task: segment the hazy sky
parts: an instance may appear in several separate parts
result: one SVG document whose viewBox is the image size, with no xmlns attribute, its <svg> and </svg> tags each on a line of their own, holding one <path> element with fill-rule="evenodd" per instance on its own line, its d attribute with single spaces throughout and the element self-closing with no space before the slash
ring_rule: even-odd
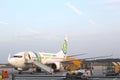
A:
<svg viewBox="0 0 120 80">
<path fill-rule="evenodd" d="M 34 50 L 45 52 L 57 52 L 62 49 L 61 48 L 63 41 L 65 35 L 68 35 L 68 55 L 83 53 L 87 53 L 86 55 L 78 57 L 79 58 L 95 56 L 97 56 L 113 54 L 113 56 L 111 57 L 120 58 L 120 0 L 0 0 L 0 63 L 7 63 L 7 58 L 8 54 L 12 54 L 12 55 L 18 52 L 31 50 L 29 51 L 36 51 Z"/>
</svg>

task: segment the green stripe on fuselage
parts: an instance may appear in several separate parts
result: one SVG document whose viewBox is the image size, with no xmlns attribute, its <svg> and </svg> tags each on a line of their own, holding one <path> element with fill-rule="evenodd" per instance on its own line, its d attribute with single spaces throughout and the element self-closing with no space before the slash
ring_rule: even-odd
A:
<svg viewBox="0 0 120 80">
<path fill-rule="evenodd" d="M 42 62 L 42 58 L 39 52 L 38 53 L 38 61 L 41 62 Z"/>
<path fill-rule="evenodd" d="M 40 52 L 34 52 L 39 62 L 42 62 L 42 58 L 40 54 Z"/>
<path fill-rule="evenodd" d="M 56 57 L 56 55 L 51 53 L 43 53 L 42 55 L 47 59 L 51 59 L 55 57 Z"/>
</svg>

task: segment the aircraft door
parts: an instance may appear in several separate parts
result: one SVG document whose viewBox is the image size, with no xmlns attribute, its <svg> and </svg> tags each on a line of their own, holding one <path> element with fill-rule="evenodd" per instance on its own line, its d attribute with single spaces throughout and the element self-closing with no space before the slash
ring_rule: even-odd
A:
<svg viewBox="0 0 120 80">
<path fill-rule="evenodd" d="M 30 56 L 29 52 L 25 52 L 24 55 L 25 62 L 29 62 L 27 61 L 31 60 L 31 56 Z"/>
</svg>

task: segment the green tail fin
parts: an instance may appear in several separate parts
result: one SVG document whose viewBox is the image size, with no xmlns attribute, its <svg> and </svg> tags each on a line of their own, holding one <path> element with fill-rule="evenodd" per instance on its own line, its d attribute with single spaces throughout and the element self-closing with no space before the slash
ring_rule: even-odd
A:
<svg viewBox="0 0 120 80">
<path fill-rule="evenodd" d="M 66 36 L 64 42 L 62 46 L 62 50 L 64 54 L 67 54 L 67 39 Z"/>
</svg>

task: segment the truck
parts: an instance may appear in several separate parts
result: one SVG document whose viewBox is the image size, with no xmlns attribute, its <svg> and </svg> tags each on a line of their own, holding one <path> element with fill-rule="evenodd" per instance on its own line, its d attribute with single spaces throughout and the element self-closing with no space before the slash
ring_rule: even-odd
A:
<svg viewBox="0 0 120 80">
<path fill-rule="evenodd" d="M 88 77 L 92 76 L 92 70 L 88 69 L 80 69 L 78 70 L 69 71 L 66 73 L 66 77 L 65 80 L 78 80 L 76 79 L 81 80 L 88 80 Z"/>
</svg>

